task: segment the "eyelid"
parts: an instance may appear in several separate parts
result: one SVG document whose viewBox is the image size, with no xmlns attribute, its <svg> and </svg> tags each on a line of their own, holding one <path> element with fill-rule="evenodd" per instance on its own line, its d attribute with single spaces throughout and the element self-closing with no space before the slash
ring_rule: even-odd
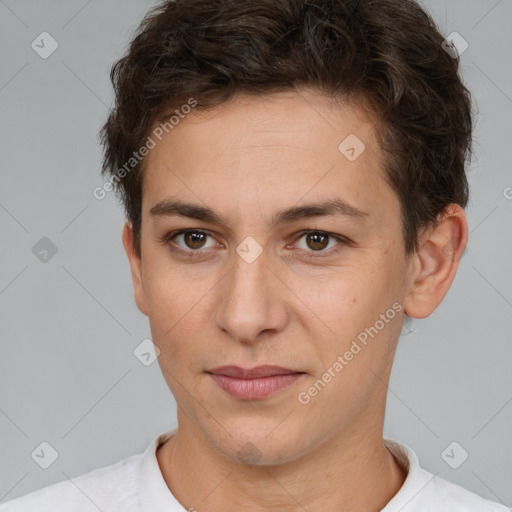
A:
<svg viewBox="0 0 512 512">
<path fill-rule="evenodd" d="M 299 251 L 308 255 L 305 257 L 311 258 L 327 256 L 335 254 L 340 250 L 339 246 L 352 244 L 351 240 L 341 235 L 334 234 L 334 233 L 318 229 L 306 229 L 297 233 L 292 244 L 294 244 L 305 235 L 313 233 L 330 237 L 335 239 L 340 243 L 327 251 L 306 251 L 300 248 Z M 171 247 L 171 245 L 176 237 L 184 233 L 191 232 L 200 233 L 215 238 L 209 231 L 198 228 L 184 228 L 184 229 L 173 231 L 158 239 L 158 241 L 165 245 L 169 246 L 173 252 L 194 256 L 201 256 L 210 251 L 209 249 L 201 250 L 184 249 L 178 246 Z M 287 244 L 287 247 L 291 244 Z"/>
</svg>

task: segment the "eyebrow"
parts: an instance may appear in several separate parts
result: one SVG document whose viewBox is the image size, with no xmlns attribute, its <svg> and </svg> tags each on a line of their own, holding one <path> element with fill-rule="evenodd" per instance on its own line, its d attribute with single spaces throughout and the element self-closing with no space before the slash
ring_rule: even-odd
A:
<svg viewBox="0 0 512 512">
<path fill-rule="evenodd" d="M 320 216 L 345 216 L 354 218 L 358 220 L 365 220 L 369 215 L 369 213 L 361 210 L 350 204 L 344 200 L 339 198 L 323 201 L 303 204 L 278 211 L 273 216 L 272 221 L 272 225 L 290 223 L 302 219 Z M 226 224 L 220 216 L 208 207 L 203 206 L 176 200 L 168 200 L 167 199 L 159 202 L 150 209 L 150 215 L 155 216 L 180 216 L 217 224 Z"/>
</svg>

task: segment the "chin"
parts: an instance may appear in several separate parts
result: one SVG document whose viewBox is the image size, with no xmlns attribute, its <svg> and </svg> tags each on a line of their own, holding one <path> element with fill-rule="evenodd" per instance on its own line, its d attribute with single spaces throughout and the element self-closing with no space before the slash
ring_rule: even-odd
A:
<svg viewBox="0 0 512 512">
<path fill-rule="evenodd" d="M 234 434 L 230 436 L 224 432 L 220 439 L 211 439 L 212 444 L 224 457 L 247 466 L 273 466 L 290 462 L 298 458 L 304 450 L 298 443 L 301 436 L 291 434 L 289 427 L 278 432 L 272 430 L 276 426 L 276 421 L 268 422 L 258 428 L 253 421 L 251 426 L 246 429 L 242 428 L 228 429 Z M 267 423 L 272 423 L 273 427 L 269 428 Z"/>
</svg>

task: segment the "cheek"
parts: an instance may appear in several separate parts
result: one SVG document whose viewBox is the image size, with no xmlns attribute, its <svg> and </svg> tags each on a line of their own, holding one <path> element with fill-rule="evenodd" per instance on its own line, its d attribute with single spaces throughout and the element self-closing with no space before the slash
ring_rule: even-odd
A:
<svg viewBox="0 0 512 512">
<path fill-rule="evenodd" d="M 384 272 L 375 272 L 372 266 L 361 264 L 337 270 L 327 277 L 319 279 L 313 279 L 309 282 L 304 284 L 303 291 L 304 303 L 308 305 L 319 317 L 332 325 L 332 330 L 340 334 L 348 335 L 352 328 L 372 318 L 374 314 L 385 302 L 390 290 L 389 284 L 384 277 Z"/>
<path fill-rule="evenodd" d="M 199 280 L 190 278 L 189 273 L 165 262 L 162 266 L 157 264 L 146 274 L 145 287 L 149 320 L 153 341 L 160 350 L 159 360 L 163 368 L 184 374 L 191 370 L 187 365 L 197 365 L 208 341 L 213 336 L 211 332 L 212 327 L 211 312 L 213 307 L 211 303 L 213 282 L 203 279 Z"/>
<path fill-rule="evenodd" d="M 145 293 L 150 312 L 150 317 L 159 323 L 165 322 L 169 324 L 168 328 L 181 317 L 185 314 L 189 302 L 193 301 L 196 295 L 200 293 L 200 283 L 196 282 L 188 277 L 187 269 L 173 263 L 166 250 L 160 247 L 150 247 L 144 257 L 145 264 L 143 271 L 143 277 Z"/>
<path fill-rule="evenodd" d="M 307 306 L 303 311 L 309 316 L 308 310 L 314 311 L 315 316 L 311 317 L 318 325 L 318 339 L 322 339 L 322 343 L 315 343 L 318 357 L 326 368 L 332 366 L 337 357 L 350 350 L 353 342 L 357 341 L 361 348 L 353 357 L 349 365 L 354 370 L 361 365 L 367 367 L 382 360 L 387 360 L 396 338 L 400 331 L 400 314 L 393 308 L 393 304 L 400 304 L 399 279 L 395 277 L 389 261 L 383 258 L 366 265 L 362 258 L 360 264 L 331 275 L 329 279 L 317 280 L 309 283 L 307 298 L 304 302 Z M 380 315 L 386 315 L 387 310 L 391 312 L 383 321 Z M 351 373 L 350 368 L 343 373 Z"/>
<path fill-rule="evenodd" d="M 188 317 L 192 312 L 189 304 L 193 299 L 190 286 L 186 287 L 179 276 L 157 265 L 147 266 L 151 268 L 145 275 L 144 286 L 148 311 L 148 316 L 154 343 L 158 346 L 161 352 L 160 358 L 168 358 L 179 344 L 180 330 L 190 325 Z M 188 289 L 187 294 L 182 291 Z"/>
</svg>

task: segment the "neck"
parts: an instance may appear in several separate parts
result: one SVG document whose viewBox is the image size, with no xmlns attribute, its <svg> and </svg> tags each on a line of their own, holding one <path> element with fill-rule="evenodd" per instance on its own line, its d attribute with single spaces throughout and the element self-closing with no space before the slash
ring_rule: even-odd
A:
<svg viewBox="0 0 512 512">
<path fill-rule="evenodd" d="M 214 449 L 197 428 L 196 424 L 184 417 L 176 434 L 158 449 L 157 457 L 165 481 L 175 498 L 190 510 L 217 512 L 233 509 L 243 509 L 247 511 L 276 510 L 291 512 L 309 510 L 322 510 L 328 512 L 380 511 L 400 489 L 406 477 L 406 473 L 399 465 L 389 450 L 384 446 L 382 434 L 382 421 L 379 428 L 367 417 L 359 418 L 367 430 L 358 430 L 352 425 L 349 431 L 340 432 L 315 449 L 292 461 L 281 464 L 261 466 L 249 466 L 227 458 Z"/>
</svg>

